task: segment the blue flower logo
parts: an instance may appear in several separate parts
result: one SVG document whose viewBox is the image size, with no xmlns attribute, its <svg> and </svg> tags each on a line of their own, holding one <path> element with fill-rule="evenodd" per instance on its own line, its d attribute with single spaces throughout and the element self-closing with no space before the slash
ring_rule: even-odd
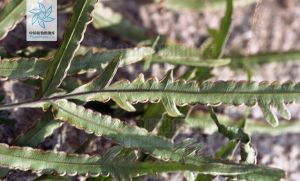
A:
<svg viewBox="0 0 300 181">
<path fill-rule="evenodd" d="M 45 22 L 51 22 L 55 20 L 55 18 L 50 17 L 50 16 L 52 12 L 52 6 L 51 6 L 48 8 L 47 8 L 41 3 L 39 3 L 39 8 L 36 8 L 29 11 L 29 12 L 33 14 L 32 23 L 33 26 L 37 21 L 40 26 L 41 27 L 45 29 L 46 27 Z"/>
</svg>

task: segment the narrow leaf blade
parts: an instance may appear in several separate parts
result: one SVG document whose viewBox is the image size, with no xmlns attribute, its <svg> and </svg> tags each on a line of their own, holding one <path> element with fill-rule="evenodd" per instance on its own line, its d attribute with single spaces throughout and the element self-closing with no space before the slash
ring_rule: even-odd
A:
<svg viewBox="0 0 300 181">
<path fill-rule="evenodd" d="M 81 92 L 87 91 L 100 90 L 108 86 L 111 82 L 113 78 L 116 73 L 121 61 L 121 56 L 119 55 L 114 58 L 114 59 L 105 69 L 101 74 L 88 83 L 81 86 L 75 89 L 72 93 Z"/>
<path fill-rule="evenodd" d="M 26 0 L 11 0 L 13 1 L 9 1 L 7 5 L 0 11 L 0 40 L 4 38 L 7 34 L 10 31 L 24 18 L 25 14 Z"/>
<path fill-rule="evenodd" d="M 64 39 L 61 46 L 55 55 L 54 58 L 49 67 L 45 78 L 42 83 L 42 88 L 39 96 L 48 96 L 53 93 L 53 92 L 62 82 L 65 77 L 77 50 L 84 36 L 84 32 L 86 31 L 87 25 L 91 22 L 91 18 L 90 14 L 92 13 L 95 4 L 98 0 L 87 0 L 85 1 L 76 1 L 76 4 L 74 8 L 74 14 L 71 19 L 66 30 L 66 35 L 65 33 Z"/>
<path fill-rule="evenodd" d="M 51 112 L 46 112 L 42 119 L 37 123 L 37 125 L 30 130 L 28 132 L 21 136 L 17 139 L 15 144 L 19 146 L 26 146 L 35 147 L 40 143 L 46 138 L 52 134 L 56 129 L 62 126 L 62 123 L 55 120 L 54 120 L 53 116 Z"/>
<path fill-rule="evenodd" d="M 194 152 L 188 154 L 183 150 L 174 145 L 171 141 L 161 137 L 152 135 L 144 129 L 138 127 L 126 125 L 119 120 L 93 112 L 75 104 L 63 100 L 61 101 L 52 102 L 53 106 L 54 115 L 59 119 L 68 121 L 70 124 L 75 126 L 80 129 L 84 129 L 88 133 L 93 133 L 97 135 L 102 135 L 124 146 L 132 148 L 140 148 L 147 152 L 148 152 L 157 157 L 177 162 L 181 162 L 198 166 L 205 165 L 207 169 L 203 174 L 222 175 L 233 175 L 242 178 L 254 178 L 262 180 L 264 178 L 277 178 L 284 177 L 284 173 L 278 170 L 268 169 L 251 165 L 242 165 L 214 160 L 210 158 L 200 156 L 193 154 Z"/>
<path fill-rule="evenodd" d="M 68 72 L 70 74 L 84 73 L 89 71 L 102 70 L 114 59 L 114 57 L 120 54 L 122 55 L 122 62 L 121 66 L 124 66 L 136 63 L 143 60 L 144 58 L 153 54 L 154 50 L 149 47 L 142 47 L 138 48 L 120 49 L 115 50 L 95 51 L 86 51 L 83 55 L 79 55 L 75 57 Z M 4 59 L 0 61 L 0 78 L 17 79 L 40 78 L 45 78 L 45 73 L 50 65 L 52 59 L 39 58 L 26 58 L 18 57 L 20 58 Z"/>
</svg>

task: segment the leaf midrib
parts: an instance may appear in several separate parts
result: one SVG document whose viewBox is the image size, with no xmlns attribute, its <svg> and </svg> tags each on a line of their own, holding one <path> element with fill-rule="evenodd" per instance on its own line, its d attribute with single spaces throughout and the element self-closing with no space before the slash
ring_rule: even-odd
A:
<svg viewBox="0 0 300 181">
<path fill-rule="evenodd" d="M 63 62 L 62 60 L 64 59 L 66 52 L 66 51 L 70 45 L 71 40 L 73 40 L 73 37 L 77 29 L 79 23 L 81 19 L 83 13 L 88 3 L 88 0 L 85 0 L 84 6 L 82 7 L 79 15 L 77 19 L 74 27 L 69 39 L 68 38 L 67 44 L 65 49 L 64 47 L 62 54 L 59 59 L 59 62 L 52 77 L 50 79 L 48 84 L 47 82 L 47 86 L 43 92 L 43 94 L 48 91 L 48 90 L 52 83 L 54 78 L 58 71 L 60 66 Z M 77 41 L 77 48 L 72 52 L 71 59 L 73 59 L 74 58 L 73 56 L 79 47 L 78 45 L 79 45 Z M 58 56 L 59 54 L 59 50 L 57 54 Z M 65 71 L 65 75 L 66 73 L 68 71 Z M 71 63 L 69 63 L 69 67 L 70 65 Z M 68 70 L 68 66 L 67 69 L 65 70 Z M 73 60 L 69 61 L 71 62 Z M 87 21 L 86 23 L 88 23 Z M 85 24 L 84 26 L 86 26 Z"/>
<path fill-rule="evenodd" d="M 300 94 L 300 89 L 299 92 L 293 91 L 286 91 L 282 92 L 274 91 L 276 92 L 266 91 L 262 92 L 256 91 L 257 92 L 251 91 L 232 91 L 228 92 L 224 91 L 206 92 L 196 91 L 184 91 L 180 90 L 164 89 L 108 89 L 106 90 L 94 91 L 78 93 L 76 94 L 70 94 L 61 96 L 63 100 L 63 98 L 73 97 L 87 95 L 94 94 L 99 93 L 97 94 L 104 93 L 140 93 L 153 92 L 158 93 L 156 92 L 166 93 L 185 94 L 205 94 L 203 95 L 212 94 L 223 94 L 221 95 L 228 94 L 247 94 L 251 95 L 256 94 L 265 94 L 263 95 L 269 94 L 273 94 L 271 95 L 278 94 Z M 60 99 L 58 95 L 57 97 L 59 99 Z"/>
<path fill-rule="evenodd" d="M 258 95 L 255 97 L 253 97 L 253 99 L 257 99 L 259 97 L 272 95 L 279 95 L 283 94 L 287 95 L 289 94 L 293 95 L 300 94 L 300 92 L 291 91 L 279 92 L 269 92 L 271 91 L 265 92 L 224 92 L 226 91 L 220 92 L 197 92 L 172 90 L 164 89 L 166 90 L 158 89 L 138 89 L 140 90 L 134 89 L 111 89 L 109 90 L 102 90 L 85 92 L 70 94 L 65 95 L 46 98 L 41 99 L 37 100 L 24 101 L 24 102 L 10 104 L 4 105 L 0 105 L 0 110 L 1 110 L 28 105 L 31 105 L 43 103 L 48 103 L 46 102 L 53 101 L 63 99 L 70 99 L 75 98 L 81 96 L 88 96 L 93 94 L 108 93 L 147 93 L 151 92 L 156 93 L 164 93 L 162 94 L 171 93 L 175 94 L 200 95 L 213 95 L 220 94 L 225 96 L 226 95 L 235 95 L 233 94 L 242 95 Z M 287 102 L 293 101 L 291 100 L 284 100 Z"/>
</svg>

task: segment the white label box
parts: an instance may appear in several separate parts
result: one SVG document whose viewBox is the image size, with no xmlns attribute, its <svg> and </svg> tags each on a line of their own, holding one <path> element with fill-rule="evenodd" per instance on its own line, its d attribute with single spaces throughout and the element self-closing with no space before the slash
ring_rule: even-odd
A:
<svg viewBox="0 0 300 181">
<path fill-rule="evenodd" d="M 57 0 L 27 0 L 26 13 L 26 40 L 29 41 L 57 41 Z"/>
</svg>

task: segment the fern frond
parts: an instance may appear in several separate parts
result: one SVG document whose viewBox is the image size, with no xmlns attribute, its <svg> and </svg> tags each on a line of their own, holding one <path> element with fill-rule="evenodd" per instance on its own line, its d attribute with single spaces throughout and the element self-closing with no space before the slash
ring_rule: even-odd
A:
<svg viewBox="0 0 300 181">
<path fill-rule="evenodd" d="M 53 110 L 54 114 L 57 119 L 64 120 L 73 125 L 79 129 L 84 129 L 88 133 L 93 133 L 99 136 L 103 135 L 108 137 L 118 142 L 127 147 L 134 148 L 141 148 L 146 150 L 150 150 L 158 148 L 164 149 L 168 149 L 172 148 L 171 143 L 166 142 L 163 137 L 157 137 L 148 133 L 145 129 L 137 127 L 129 126 L 124 125 L 121 121 L 117 119 L 113 119 L 109 116 L 99 114 L 85 108 L 72 103 L 65 100 L 60 100 L 58 101 L 52 102 Z M 145 143 L 145 142 L 149 143 L 143 145 L 140 143 Z M 121 133 L 124 136 L 120 136 Z"/>
<path fill-rule="evenodd" d="M 217 116 L 214 111 L 213 108 L 209 107 L 209 111 L 212 119 L 218 128 L 218 132 L 222 134 L 230 140 L 238 140 L 242 142 L 243 143 L 249 143 L 251 139 L 249 135 L 248 134 L 244 132 L 243 128 L 237 127 L 233 127 L 221 124 L 218 119 Z"/>
<path fill-rule="evenodd" d="M 167 43 L 164 48 L 163 48 L 156 53 L 158 54 L 153 56 L 152 61 L 154 63 L 167 63 L 176 65 L 180 65 L 196 67 L 215 67 L 222 66 L 226 65 L 230 63 L 230 59 L 210 59 L 202 58 L 202 53 L 200 49 L 190 47 L 186 47 L 182 45 L 171 43 Z"/>
<path fill-rule="evenodd" d="M 247 69 L 247 67 L 253 68 L 253 69 L 257 66 L 273 62 L 276 63 L 285 63 L 291 61 L 299 61 L 300 59 L 300 51 L 298 50 L 291 50 L 293 51 L 279 52 L 265 52 L 247 56 L 243 55 L 233 55 L 227 56 L 225 57 L 230 57 L 231 61 L 229 66 L 234 69 L 242 68 Z"/>
<path fill-rule="evenodd" d="M 210 32 L 211 39 L 205 46 L 203 52 L 203 57 L 208 58 L 220 58 L 223 54 L 223 50 L 229 36 L 231 28 L 233 12 L 233 0 L 226 0 L 226 9 L 225 14 L 221 21 L 220 28 L 218 29 L 209 29 L 209 34 Z"/>
<path fill-rule="evenodd" d="M 93 52 L 91 51 L 86 54 L 82 56 L 78 56 L 72 63 L 71 67 L 68 73 L 72 74 L 80 72 L 85 72 L 88 70 L 100 70 L 106 67 L 106 65 L 113 61 L 115 57 L 120 55 L 121 57 L 121 62 L 120 66 L 124 66 L 136 63 L 143 60 L 145 58 L 154 54 L 155 52 L 153 48 L 149 47 L 138 47 L 134 48 L 120 49 L 112 50 L 108 50 L 101 52 Z"/>
<path fill-rule="evenodd" d="M 126 147 L 133 148 L 139 148 L 159 158 L 166 160 L 171 160 L 177 162 L 182 162 L 200 167 L 204 165 L 212 169 L 210 169 L 202 173 L 216 175 L 227 175 L 237 176 L 243 178 L 259 178 L 258 175 L 262 178 L 275 178 L 284 177 L 283 172 L 276 170 L 253 166 L 254 165 L 240 165 L 221 161 L 196 155 L 194 150 L 187 152 L 186 148 L 179 147 L 163 137 L 153 135 L 145 130 L 145 129 L 134 126 L 130 126 L 126 125 L 117 119 L 114 119 L 109 116 L 99 114 L 80 106 L 74 104 L 65 100 L 61 100 L 52 102 L 53 110 L 54 114 L 57 119 L 64 120 L 72 125 L 89 133 L 93 133 L 99 136 L 103 136 L 112 140 Z"/>
<path fill-rule="evenodd" d="M 121 58 L 121 56 L 119 55 L 114 58 L 114 59 L 104 70 L 101 74 L 96 77 L 91 81 L 86 84 L 83 85 L 78 87 L 70 93 L 82 92 L 87 91 L 97 90 L 100 90 L 110 85 L 112 80 L 114 77 L 120 64 Z"/>
<path fill-rule="evenodd" d="M 99 101 L 104 102 L 111 99 L 117 103 L 122 108 L 128 111 L 136 111 L 132 104 L 149 102 L 153 103 L 162 102 L 170 116 L 177 116 L 181 115 L 177 107 L 194 104 L 201 104 L 217 106 L 221 104 L 232 105 L 245 105 L 251 107 L 257 104 L 259 105 L 265 116 L 267 121 L 273 126 L 278 126 L 278 118 L 271 109 L 270 106 L 275 107 L 286 119 L 290 119 L 291 115 L 286 106 L 287 103 L 295 102 L 299 102 L 300 84 L 289 82 L 282 84 L 276 82 L 272 83 L 262 82 L 233 82 L 235 81 L 224 82 L 220 81 L 216 82 L 210 82 L 210 81 L 201 83 L 193 82 L 187 82 L 184 80 L 180 80 L 174 81 L 173 78 L 172 72 L 170 72 L 161 82 L 154 78 L 155 79 L 144 80 L 144 76 L 140 75 L 137 79 L 132 82 L 126 81 L 120 81 L 102 90 L 70 94 L 52 97 L 39 100 L 0 106 L 0 110 L 9 109 L 17 107 L 38 107 L 43 106 L 51 100 L 66 99 L 77 99 L 85 101 Z"/>
<path fill-rule="evenodd" d="M 3 8 L 5 9 L 0 10 L 0 40 L 4 38 L 8 33 L 10 31 L 23 19 L 25 15 L 26 1 L 27 0 L 11 0 L 13 1 L 9 1 L 7 5 Z"/>
<path fill-rule="evenodd" d="M 56 173 L 62 176 L 67 175 L 73 176 L 76 175 L 82 175 L 95 176 L 111 174 L 118 178 L 127 179 L 133 176 L 142 175 L 146 173 L 152 174 L 156 173 L 177 171 L 182 170 L 188 170 L 203 173 L 211 172 L 218 173 L 220 166 L 218 163 L 209 163 L 211 164 L 204 163 L 201 165 L 197 166 L 190 164 L 175 163 L 153 162 L 138 163 L 126 162 L 120 162 L 108 160 L 104 158 L 103 159 L 97 156 L 67 154 L 63 152 L 54 152 L 46 151 L 24 147 L 24 148 L 5 145 L 6 144 L 0 144 L 0 165 L 12 169 L 17 169 L 25 171 L 31 170 L 36 173 L 49 173 L 51 174 Z M 270 178 L 279 178 L 275 171 L 273 176 L 270 175 Z M 230 176 L 237 176 L 236 171 L 228 174 Z M 248 173 L 251 173 L 251 165 L 243 167 L 249 167 Z M 225 167 L 222 170 L 230 170 Z M 261 168 L 256 170 L 259 172 Z"/>
<path fill-rule="evenodd" d="M 155 103 L 161 100 L 170 116 L 176 116 L 181 115 L 175 105 L 182 106 L 193 104 L 220 105 L 218 104 L 237 105 L 244 105 L 252 107 L 258 104 L 265 115 L 268 122 L 273 126 L 278 126 L 278 118 L 270 108 L 270 104 L 277 109 L 286 119 L 290 119 L 290 113 L 287 109 L 285 104 L 295 101 L 299 103 L 300 85 L 290 82 L 282 84 L 261 82 L 263 83 L 251 82 L 204 82 L 200 84 L 193 82 L 187 82 L 183 80 L 174 81 L 171 73 L 160 82 L 156 79 L 150 79 L 146 81 L 142 75 L 131 83 L 128 81 L 120 81 L 97 93 L 78 96 L 77 98 L 87 101 L 91 100 L 106 101 L 110 99 L 114 100 L 120 107 L 128 111 L 133 111 L 136 109 L 130 104 L 135 103 L 151 102 Z"/>
<path fill-rule="evenodd" d="M 47 152 L 40 150 L 32 149 L 27 147 L 23 148 L 17 147 L 10 147 L 4 144 L 0 144 L 0 156 L 1 158 L 0 165 L 11 169 L 30 170 L 34 171 L 38 173 L 50 173 L 56 171 L 59 175 L 63 175 L 67 174 L 69 175 L 84 174 L 98 175 L 102 171 L 99 163 L 100 157 L 93 157 L 72 155 L 68 155 L 62 152 L 57 153 L 51 152 Z"/>
<path fill-rule="evenodd" d="M 49 63 L 50 63 L 48 59 L 44 59 L 30 58 L 32 59 L 26 58 L 14 58 L 10 59 L 4 59 L 0 61 L 0 76 L 1 78 L 14 79 L 26 79 L 31 77 L 32 78 L 37 78 L 41 77 Z"/>
<path fill-rule="evenodd" d="M 53 117 L 52 113 L 48 111 L 36 125 L 27 132 L 24 134 L 20 136 L 14 141 L 17 146 L 26 146 L 35 147 L 40 143 L 46 138 L 51 135 L 54 131 L 62 125 L 62 123 L 53 119 Z M 0 168 L 0 178 L 2 178 L 6 176 L 9 172 L 9 169 Z"/>
<path fill-rule="evenodd" d="M 46 112 L 40 121 L 36 125 L 23 135 L 19 136 L 15 142 L 16 145 L 21 146 L 26 146 L 35 147 L 40 143 L 46 138 L 52 134 L 56 129 L 62 126 L 62 123 L 56 120 L 55 121 L 51 112 Z"/>
<path fill-rule="evenodd" d="M 115 50 L 108 50 L 101 52 L 97 52 L 89 51 L 83 55 L 75 57 L 68 72 L 68 74 L 84 73 L 88 71 L 101 70 L 107 66 L 117 55 L 122 54 L 122 62 L 121 66 L 124 66 L 135 63 L 142 60 L 146 57 L 151 55 L 155 52 L 152 48 L 148 47 L 141 47 L 139 48 L 134 48 Z M 41 59 L 33 58 L 15 58 L 11 59 L 4 59 L 0 61 L 0 78 L 16 79 L 39 78 L 45 78 L 45 73 L 50 64 L 53 59 L 49 59 L 39 58 Z"/>
<path fill-rule="evenodd" d="M 279 126 L 274 128 L 269 126 L 269 125 L 261 120 L 257 120 L 251 119 L 250 118 L 245 121 L 247 121 L 247 125 L 245 128 L 245 132 L 252 134 L 267 134 L 275 136 L 285 134 L 299 134 L 300 130 L 298 129 L 300 125 L 300 121 L 299 120 L 289 121 L 282 121 Z M 197 129 L 202 129 L 204 133 L 211 134 L 217 131 L 218 129 L 209 115 L 209 114 L 202 112 L 197 112 L 187 117 L 185 120 L 189 127 Z M 216 115 L 218 116 L 220 123 L 221 123 L 225 125 L 232 126 L 236 125 L 236 120 L 225 115 L 219 114 Z"/>
<path fill-rule="evenodd" d="M 60 85 L 67 74 L 67 72 L 69 69 L 72 61 L 78 48 L 79 48 L 80 44 L 83 39 L 87 26 L 91 21 L 92 19 L 90 15 L 92 12 L 97 1 L 98 0 L 88 0 L 84 1 L 76 1 L 74 8 L 74 13 L 67 27 L 63 42 L 55 55 L 53 60 L 50 65 L 47 71 L 46 76 L 42 83 L 42 86 L 40 91 L 39 96 L 48 96 L 54 92 L 56 88 Z"/>
</svg>

